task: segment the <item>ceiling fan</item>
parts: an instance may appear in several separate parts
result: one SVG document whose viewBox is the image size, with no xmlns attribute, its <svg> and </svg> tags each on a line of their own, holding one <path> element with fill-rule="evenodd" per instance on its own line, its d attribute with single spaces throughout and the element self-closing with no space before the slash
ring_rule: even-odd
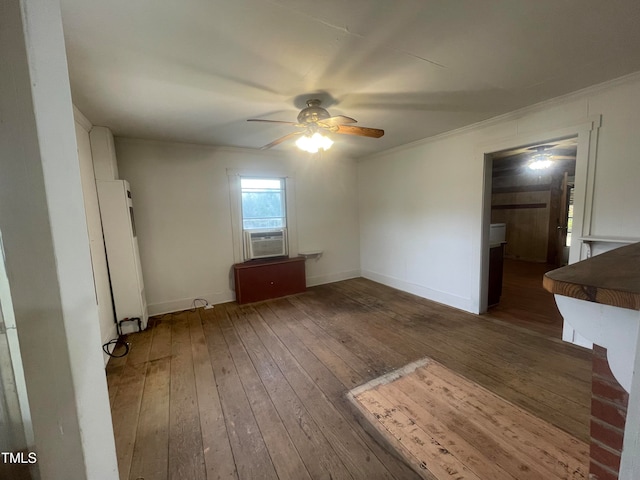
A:
<svg viewBox="0 0 640 480">
<path fill-rule="evenodd" d="M 296 122 L 260 119 L 247 119 L 251 122 L 262 122 L 286 124 L 302 129 L 283 136 L 264 146 L 260 149 L 268 149 L 297 136 L 303 135 L 296 142 L 297 147 L 314 154 L 320 149 L 326 150 L 334 143 L 327 137 L 321 134 L 325 132 L 379 138 L 384 135 L 384 130 L 350 125 L 357 122 L 355 119 L 341 115 L 331 116 L 327 110 L 320 106 L 321 101 L 317 99 L 311 99 L 306 102 L 307 106 L 299 112 Z"/>
<path fill-rule="evenodd" d="M 555 160 L 576 160 L 576 145 L 565 145 L 559 144 L 546 144 L 527 148 L 527 152 L 531 152 L 531 155 L 536 155 L 543 154 L 551 156 Z"/>
<path fill-rule="evenodd" d="M 547 144 L 549 145 L 544 145 L 528 148 L 526 152 L 530 152 L 528 165 L 530 169 L 537 170 L 550 168 L 555 162 L 562 161 L 575 161 L 576 157 L 575 146 L 573 149 L 569 148 L 563 148 L 557 144 Z"/>
</svg>

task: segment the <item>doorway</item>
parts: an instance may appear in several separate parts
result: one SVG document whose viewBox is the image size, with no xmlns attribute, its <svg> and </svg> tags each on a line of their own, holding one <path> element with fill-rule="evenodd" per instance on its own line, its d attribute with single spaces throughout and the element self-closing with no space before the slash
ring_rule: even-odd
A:
<svg viewBox="0 0 640 480">
<path fill-rule="evenodd" d="M 491 232 L 502 232 L 501 236 L 490 238 L 489 285 L 487 314 L 553 338 L 562 338 L 563 320 L 556 306 L 552 295 L 542 288 L 542 278 L 545 273 L 568 263 L 573 221 L 573 205 L 578 141 L 577 136 L 557 140 L 541 142 L 491 153 L 491 166 L 490 215 Z"/>
</svg>

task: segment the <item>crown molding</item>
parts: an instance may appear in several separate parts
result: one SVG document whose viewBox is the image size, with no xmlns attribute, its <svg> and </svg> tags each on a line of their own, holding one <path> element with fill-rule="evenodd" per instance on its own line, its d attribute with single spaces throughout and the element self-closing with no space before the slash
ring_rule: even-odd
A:
<svg viewBox="0 0 640 480">
<path fill-rule="evenodd" d="M 366 161 L 383 156 L 414 148 L 450 137 L 460 135 L 474 130 L 491 126 L 512 120 L 516 120 L 530 114 L 539 112 L 553 105 L 565 102 L 581 99 L 612 88 L 640 81 L 640 71 L 638 71 L 618 78 L 594 85 L 531 105 L 472 124 L 415 141 L 366 156 L 358 157 L 358 162 Z"/>
</svg>

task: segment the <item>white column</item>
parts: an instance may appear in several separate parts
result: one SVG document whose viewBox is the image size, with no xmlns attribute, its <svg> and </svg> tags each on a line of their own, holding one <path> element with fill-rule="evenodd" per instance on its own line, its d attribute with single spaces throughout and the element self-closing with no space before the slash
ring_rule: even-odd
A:
<svg viewBox="0 0 640 480">
<path fill-rule="evenodd" d="M 72 108 L 59 4 L 55 1 L 27 0 L 0 0 L 0 159 L 0 227 L 4 241 L 5 256 L 32 417 L 38 465 L 43 479 L 116 479 L 118 474 L 108 397 L 102 359 L 97 307 L 93 283 L 76 145 Z"/>
</svg>

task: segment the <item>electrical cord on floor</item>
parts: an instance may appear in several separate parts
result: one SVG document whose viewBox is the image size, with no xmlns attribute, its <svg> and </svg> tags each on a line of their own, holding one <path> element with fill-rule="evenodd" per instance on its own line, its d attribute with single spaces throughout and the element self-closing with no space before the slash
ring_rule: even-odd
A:
<svg viewBox="0 0 640 480">
<path fill-rule="evenodd" d="M 120 358 L 126 356 L 129 352 L 130 348 L 130 344 L 120 338 L 115 338 L 106 343 L 102 347 L 104 352 L 108 355 L 113 358 Z M 117 355 L 113 353 L 119 344 L 125 347 L 124 353 Z M 109 345 L 113 345 L 113 349 L 109 350 Z"/>
<path fill-rule="evenodd" d="M 210 304 L 209 303 L 206 299 L 199 298 L 195 298 L 197 299 L 194 299 L 192 304 L 192 308 L 190 311 L 194 312 L 197 310 L 198 306 L 206 307 Z M 203 305 L 198 305 L 197 302 L 203 302 Z"/>
</svg>

